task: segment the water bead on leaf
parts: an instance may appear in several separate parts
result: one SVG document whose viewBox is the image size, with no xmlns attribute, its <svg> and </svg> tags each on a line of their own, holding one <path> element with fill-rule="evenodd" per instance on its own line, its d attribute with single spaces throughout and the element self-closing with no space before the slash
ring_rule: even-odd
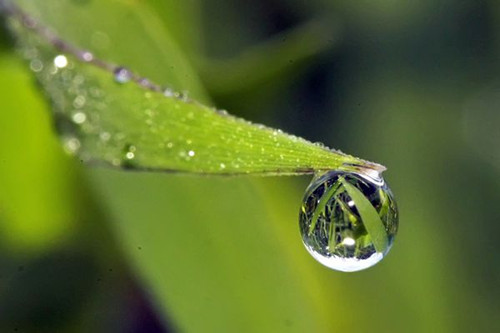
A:
<svg viewBox="0 0 500 333">
<path fill-rule="evenodd" d="M 373 266 L 385 256 L 391 247 L 398 228 L 398 213 L 396 203 L 390 190 L 381 176 L 377 174 L 370 174 L 359 170 L 355 172 L 334 170 L 315 178 L 307 189 L 300 212 L 300 230 L 305 247 L 316 260 L 328 267 L 336 270 L 348 272 L 357 271 Z"/>
<path fill-rule="evenodd" d="M 132 75 L 131 71 L 126 68 L 122 67 L 117 67 L 114 71 L 114 73 L 115 81 L 119 83 L 126 83 L 132 79 Z"/>
</svg>

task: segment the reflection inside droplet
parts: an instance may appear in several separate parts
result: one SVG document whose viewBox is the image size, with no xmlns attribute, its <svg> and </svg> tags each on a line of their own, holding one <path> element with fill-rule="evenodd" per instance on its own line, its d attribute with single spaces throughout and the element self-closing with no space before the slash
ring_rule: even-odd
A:
<svg viewBox="0 0 500 333">
<path fill-rule="evenodd" d="M 306 191 L 300 213 L 299 227 L 305 247 L 314 258 L 324 265 L 335 270 L 350 272 L 365 269 L 375 264 L 383 258 L 389 250 L 397 233 L 398 221 L 397 207 L 392 194 L 382 177 L 371 177 L 374 175 L 357 172 L 334 170 L 314 178 Z"/>
</svg>

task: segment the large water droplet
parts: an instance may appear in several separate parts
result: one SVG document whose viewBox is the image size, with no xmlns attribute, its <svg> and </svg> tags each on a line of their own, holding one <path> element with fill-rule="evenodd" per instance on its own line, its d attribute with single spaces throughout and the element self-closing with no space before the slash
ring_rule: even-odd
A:
<svg viewBox="0 0 500 333">
<path fill-rule="evenodd" d="M 392 245 L 398 226 L 398 211 L 393 195 L 383 178 L 359 170 L 355 172 L 335 170 L 314 178 L 306 191 L 300 213 L 299 225 L 304 245 L 312 256 L 323 265 L 336 270 L 348 272 L 363 270 L 376 264 L 386 255 Z"/>
</svg>

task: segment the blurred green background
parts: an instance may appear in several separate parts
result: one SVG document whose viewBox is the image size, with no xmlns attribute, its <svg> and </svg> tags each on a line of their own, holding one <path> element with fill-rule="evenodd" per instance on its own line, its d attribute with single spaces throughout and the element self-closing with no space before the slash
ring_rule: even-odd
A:
<svg viewBox="0 0 500 333">
<path fill-rule="evenodd" d="M 255 332 L 368 332 L 463 332 L 500 330 L 500 258 L 496 235 L 500 233 L 500 4 L 493 0 L 392 1 L 274 0 L 167 0 L 163 1 L 85 0 L 47 1 L 47 12 L 25 0 L 33 15 L 45 18 L 66 38 L 91 49 L 103 58 L 124 63 L 163 84 L 173 83 L 159 68 L 169 67 L 168 52 L 160 57 L 157 50 L 133 47 L 145 35 L 160 46 L 166 35 L 179 47 L 171 52 L 183 56 L 168 69 L 176 73 L 177 90 L 191 90 L 193 95 L 254 122 L 263 123 L 388 166 L 385 175 L 399 203 L 401 229 L 391 252 L 382 263 L 364 272 L 346 274 L 322 268 L 303 248 L 298 230 L 298 209 L 309 177 L 227 178 L 161 174 L 141 174 L 89 168 L 64 154 L 51 124 L 50 106 L 22 59 L 14 52 L 13 39 L 2 29 L 0 64 L 0 332 L 222 332 L 226 331 Z"/>
</svg>

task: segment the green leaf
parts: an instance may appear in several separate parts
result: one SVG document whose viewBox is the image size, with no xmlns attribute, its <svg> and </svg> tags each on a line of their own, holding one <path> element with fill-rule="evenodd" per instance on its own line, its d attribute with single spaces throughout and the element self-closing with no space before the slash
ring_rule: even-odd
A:
<svg viewBox="0 0 500 333">
<path fill-rule="evenodd" d="M 51 35 L 49 39 L 58 39 L 59 51 L 43 37 L 43 26 L 33 30 L 14 24 L 14 29 L 19 37 L 22 51 L 36 67 L 37 76 L 43 87 L 52 100 L 59 127 L 67 150 L 78 155 L 83 162 L 102 163 L 112 166 L 148 170 L 176 171 L 206 174 L 247 174 L 286 175 L 311 173 L 315 171 L 336 169 L 345 164 L 367 165 L 379 169 L 384 167 L 373 164 L 277 130 L 254 124 L 184 97 L 167 97 L 160 91 L 148 90 L 136 82 L 116 83 L 110 71 L 116 66 L 97 60 L 87 63 L 76 59 L 84 49 L 70 47 L 68 42 L 62 41 Z M 142 29 L 149 34 L 158 34 L 159 25 Z M 55 64 L 55 59 L 68 49 L 64 56 L 63 66 Z M 136 13 L 141 23 L 147 12 L 143 10 Z M 137 75 L 133 81 L 141 81 Z M 158 90 L 156 86 L 148 86 L 154 90 Z"/>
<path fill-rule="evenodd" d="M 354 201 L 364 225 L 372 241 L 377 252 L 382 252 L 386 251 L 388 242 L 387 233 L 378 213 L 376 210 L 362 192 L 343 178 L 344 177 L 339 177 L 340 180 L 350 197 Z"/>
<path fill-rule="evenodd" d="M 311 220 L 311 224 L 309 227 L 308 234 L 310 237 L 318 221 L 320 216 L 323 212 L 324 215 L 325 208 L 327 204 L 330 200 L 333 197 L 337 194 L 340 188 L 340 183 L 336 183 L 335 185 L 330 187 L 327 192 L 327 193 L 324 194 L 315 210 Z"/>
</svg>

